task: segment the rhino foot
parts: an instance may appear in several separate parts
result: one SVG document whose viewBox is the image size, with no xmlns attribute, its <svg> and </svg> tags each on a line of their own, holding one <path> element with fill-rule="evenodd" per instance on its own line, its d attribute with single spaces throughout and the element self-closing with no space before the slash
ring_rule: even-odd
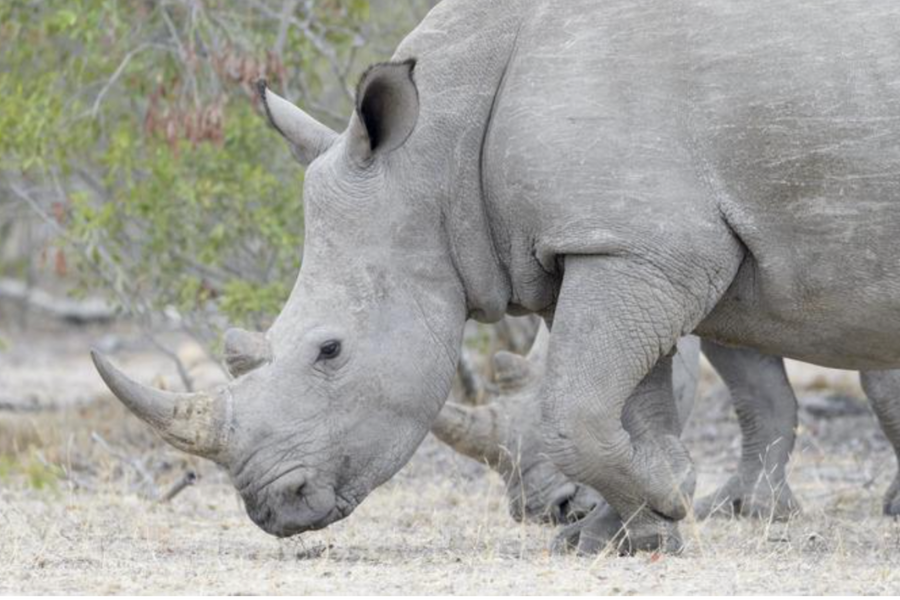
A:
<svg viewBox="0 0 900 600">
<path fill-rule="evenodd" d="M 697 501 L 694 508 L 695 516 L 699 519 L 714 517 L 723 517 L 727 518 L 742 517 L 778 522 L 788 520 L 801 512 L 800 506 L 786 482 L 772 488 L 763 481 L 755 486 L 746 486 L 739 476 L 734 476 L 717 491 Z M 900 502 L 896 508 L 900 509 Z"/>
<path fill-rule="evenodd" d="M 622 522 L 618 515 L 609 505 L 604 502 L 581 520 L 562 527 L 552 543 L 551 554 L 560 555 L 575 552 L 580 555 L 598 553 L 611 541 L 617 536 L 622 529 Z"/>
<path fill-rule="evenodd" d="M 638 551 L 646 550 L 650 551 L 661 550 L 668 553 L 678 553 L 684 548 L 675 522 L 665 519 L 661 522 L 657 519 L 635 519 L 626 526 L 612 507 L 605 503 L 595 508 L 586 518 L 562 528 L 553 541 L 550 551 L 555 555 L 567 554 L 573 552 L 580 556 L 589 556 L 596 555 L 609 548 L 621 555 L 631 555 Z"/>
<path fill-rule="evenodd" d="M 900 517 L 900 472 L 895 477 L 892 483 L 885 494 L 883 506 L 883 511 L 886 516 L 896 517 Z"/>
</svg>

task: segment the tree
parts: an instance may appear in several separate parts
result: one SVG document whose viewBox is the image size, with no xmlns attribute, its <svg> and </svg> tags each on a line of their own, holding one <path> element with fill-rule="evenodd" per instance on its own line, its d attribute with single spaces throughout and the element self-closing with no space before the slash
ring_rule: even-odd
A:
<svg viewBox="0 0 900 600">
<path fill-rule="evenodd" d="M 285 300 L 302 258 L 302 171 L 266 125 L 253 89 L 256 79 L 266 77 L 275 89 L 333 127 L 342 128 L 350 112 L 356 77 L 371 61 L 382 60 L 434 2 L 415 0 L 400 2 L 360 0 L 13 0 L 0 3 L 0 154 L 0 234 L 3 230 L 4 205 L 26 206 L 55 232 L 57 268 L 76 277 L 83 291 L 102 286 L 128 315 L 153 332 L 162 314 L 177 312 L 183 327 L 209 344 L 226 323 L 263 329 Z"/>
</svg>

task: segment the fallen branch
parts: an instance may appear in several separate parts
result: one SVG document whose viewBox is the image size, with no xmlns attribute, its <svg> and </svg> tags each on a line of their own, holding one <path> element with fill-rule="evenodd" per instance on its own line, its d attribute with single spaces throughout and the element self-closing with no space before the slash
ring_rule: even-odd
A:
<svg viewBox="0 0 900 600">
<path fill-rule="evenodd" d="M 199 478 L 197 474 L 192 470 L 188 470 L 184 474 L 176 483 L 172 485 L 166 493 L 160 498 L 159 503 L 165 503 L 169 502 L 187 488 L 195 484 Z"/>
<path fill-rule="evenodd" d="M 0 300 L 9 300 L 23 302 L 29 306 L 71 323 L 82 324 L 112 321 L 115 316 L 115 310 L 106 302 L 98 298 L 91 298 L 81 301 L 65 298 L 58 298 L 42 290 L 30 287 L 24 282 L 3 277 L 0 281 Z"/>
</svg>

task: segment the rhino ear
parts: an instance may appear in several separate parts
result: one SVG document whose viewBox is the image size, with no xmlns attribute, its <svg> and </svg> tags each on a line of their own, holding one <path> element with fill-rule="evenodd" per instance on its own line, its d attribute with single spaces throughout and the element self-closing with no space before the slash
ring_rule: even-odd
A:
<svg viewBox="0 0 900 600">
<path fill-rule="evenodd" d="M 257 85 L 257 90 L 266 112 L 268 118 L 273 127 L 290 143 L 292 151 L 297 160 L 305 166 L 309 164 L 328 149 L 334 142 L 338 136 L 334 131 L 322 124 L 293 104 L 271 91 L 264 80 L 258 80 Z"/>
<path fill-rule="evenodd" d="M 355 120 L 351 126 L 353 134 L 352 150 L 359 160 L 365 161 L 378 154 L 388 153 L 400 147 L 412 133 L 418 120 L 419 112 L 419 102 L 418 91 L 413 79 L 415 60 L 410 59 L 399 63 L 383 63 L 372 66 L 362 76 L 357 91 Z"/>
</svg>

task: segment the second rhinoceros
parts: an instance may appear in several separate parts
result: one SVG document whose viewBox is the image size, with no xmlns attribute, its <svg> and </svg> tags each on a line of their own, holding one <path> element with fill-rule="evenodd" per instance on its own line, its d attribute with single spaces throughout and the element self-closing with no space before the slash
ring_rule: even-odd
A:
<svg viewBox="0 0 900 600">
<path fill-rule="evenodd" d="M 693 332 L 705 339 L 833 367 L 872 370 L 900 368 L 900 103 L 899 4 L 894 0 L 798 2 L 793 0 L 648 2 L 641 0 L 443 0 L 399 47 L 391 62 L 372 67 L 360 80 L 355 110 L 344 133 L 334 132 L 266 88 L 261 93 L 271 121 L 308 167 L 304 183 L 305 241 L 303 265 L 288 302 L 266 336 L 270 360 L 223 388 L 191 395 L 165 393 L 136 384 L 96 354 L 97 368 L 115 394 L 174 445 L 223 464 L 257 525 L 280 537 L 322 527 L 347 516 L 376 487 L 400 470 L 426 435 L 450 391 L 467 317 L 493 322 L 505 314 L 539 313 L 552 323 L 541 416 L 551 459 L 569 478 L 596 488 L 624 520 L 632 548 L 678 548 L 677 521 L 687 514 L 695 478 L 672 399 L 670 354 L 680 336 Z M 647 413 L 630 425 L 622 420 L 625 411 Z"/>
<path fill-rule="evenodd" d="M 540 390 L 545 372 L 549 332 L 545 324 L 541 323 L 527 358 L 504 350 L 492 356 L 494 379 L 492 385 L 485 386 L 483 402 L 474 406 L 462 398 L 453 398 L 445 404 L 432 428 L 436 437 L 460 453 L 489 466 L 503 478 L 511 516 L 515 519 L 554 524 L 574 523 L 604 503 L 602 497 L 592 488 L 570 480 L 553 464 L 545 447 L 541 429 Z M 693 407 L 699 378 L 699 340 L 691 335 L 679 341 L 673 364 L 673 388 L 681 426 L 685 424 Z"/>
</svg>

